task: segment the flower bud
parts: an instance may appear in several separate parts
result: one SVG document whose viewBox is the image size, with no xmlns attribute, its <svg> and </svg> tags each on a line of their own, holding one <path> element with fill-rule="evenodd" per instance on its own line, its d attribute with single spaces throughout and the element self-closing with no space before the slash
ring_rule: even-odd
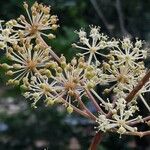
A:
<svg viewBox="0 0 150 150">
<path fill-rule="evenodd" d="M 73 108 L 69 105 L 67 108 L 67 111 L 70 115 L 73 111 Z"/>
</svg>

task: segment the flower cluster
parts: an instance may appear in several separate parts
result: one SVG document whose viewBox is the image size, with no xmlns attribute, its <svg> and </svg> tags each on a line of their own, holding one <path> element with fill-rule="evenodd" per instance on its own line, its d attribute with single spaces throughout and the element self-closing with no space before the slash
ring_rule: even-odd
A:
<svg viewBox="0 0 150 150">
<path fill-rule="evenodd" d="M 37 38 L 40 36 L 45 36 L 51 39 L 56 38 L 54 37 L 56 36 L 51 33 L 47 33 L 44 31 L 55 30 L 59 27 L 58 26 L 57 23 L 58 19 L 56 15 L 51 15 L 50 10 L 51 12 L 51 8 L 43 5 L 36 2 L 33 5 L 30 10 L 28 5 L 25 1 L 23 5 L 25 9 L 27 14 L 27 18 L 23 15 L 22 15 L 16 20 L 14 20 L 14 19 L 7 22 L 6 25 L 11 28 L 13 28 L 13 32 L 18 34 L 19 38 L 30 39 Z"/>
<path fill-rule="evenodd" d="M 114 57 L 118 58 L 116 60 L 112 60 L 111 62 L 116 64 L 117 65 L 127 64 L 128 65 L 133 68 L 134 67 L 139 66 L 140 68 L 143 64 L 143 60 L 147 57 L 147 51 L 144 49 L 142 49 L 143 42 L 140 40 L 136 39 L 136 42 L 135 43 L 131 42 L 132 41 L 128 38 L 124 38 L 121 42 L 120 40 L 120 47 L 115 47 L 115 49 L 111 50 L 110 53 L 110 57 Z"/>
<path fill-rule="evenodd" d="M 17 42 L 17 36 L 18 38 L 17 34 L 13 34 L 13 29 L 8 27 L 7 27 L 3 29 L 2 25 L 1 24 L 3 21 L 0 21 L 0 45 L 0 49 L 7 49 L 7 46 L 11 44 L 12 45 L 13 44 L 17 44 L 18 40 Z"/>
<path fill-rule="evenodd" d="M 130 123 L 136 121 L 140 118 L 141 120 L 141 116 L 135 116 L 135 113 L 138 109 L 137 102 L 137 98 L 140 97 L 146 107 L 150 110 L 150 108 L 148 104 L 141 94 L 144 90 L 148 91 L 148 83 L 141 89 L 141 93 L 139 92 L 134 98 L 131 102 L 135 102 L 134 103 L 130 103 L 129 105 L 125 99 L 135 87 L 139 81 L 143 78 L 146 73 L 146 70 L 144 64 L 144 60 L 146 57 L 146 50 L 142 49 L 142 41 L 140 40 L 135 40 L 137 41 L 133 44 L 129 38 L 124 38 L 123 40 L 118 43 L 118 47 L 113 48 L 110 50 L 110 54 L 107 56 L 108 60 L 108 61 L 103 62 L 103 75 L 101 75 L 109 85 L 104 91 L 108 93 L 108 92 L 112 92 L 114 95 L 114 107 L 109 109 L 109 110 L 112 114 L 112 118 L 108 118 L 102 114 L 100 114 L 97 120 L 98 124 L 98 130 L 104 131 L 105 132 L 109 130 L 119 132 L 117 133 L 122 134 L 130 132 L 136 132 L 137 130 L 138 129 L 131 126 L 130 127 Z M 105 110 L 107 106 L 108 105 L 105 106 Z"/>
<path fill-rule="evenodd" d="M 106 118 L 106 116 L 101 114 L 98 116 L 97 123 L 99 124 L 97 128 L 99 132 L 100 131 L 101 131 L 105 132 L 109 130 L 111 131 L 115 131 L 121 135 L 127 132 L 133 132 L 137 131 L 137 128 L 129 125 L 131 122 L 136 121 L 138 120 L 142 122 L 141 116 L 133 117 L 135 112 L 138 111 L 138 107 L 134 104 L 135 105 L 131 104 L 128 107 L 126 100 L 123 98 L 118 97 L 116 101 L 116 107 L 111 110 L 112 114 L 112 118 L 110 119 Z"/>
<path fill-rule="evenodd" d="M 108 49 L 114 47 L 118 47 L 118 41 L 114 40 L 116 39 L 109 40 L 108 36 L 107 36 L 102 33 L 100 33 L 100 27 L 92 26 L 90 26 L 90 33 L 88 38 L 86 32 L 82 29 L 79 30 L 81 31 L 76 31 L 77 35 L 78 34 L 80 42 L 83 46 L 78 45 L 74 43 L 75 44 L 72 44 L 73 47 L 81 49 L 86 52 L 80 54 L 80 53 L 78 54 L 82 56 L 84 55 L 88 55 L 88 64 L 94 63 L 96 63 L 94 62 L 99 63 L 99 61 L 97 57 L 97 55 L 102 55 L 100 56 L 106 57 L 106 55 L 105 55 L 103 50 L 106 49 Z"/>
<path fill-rule="evenodd" d="M 99 113 L 97 120 L 98 126 L 98 131 L 114 131 L 114 130 L 120 134 L 123 134 L 127 132 L 134 132 L 138 129 L 131 126 L 130 127 L 130 123 L 142 118 L 139 116 L 134 116 L 135 113 L 138 109 L 136 100 L 137 100 L 138 96 L 142 101 L 148 110 L 150 110 L 150 108 L 147 101 L 146 101 L 141 93 L 149 92 L 149 81 L 134 98 L 132 101 L 135 101 L 135 103 L 128 105 L 125 99 L 135 87 L 139 81 L 143 78 L 146 73 L 146 69 L 144 65 L 144 60 L 147 56 L 147 51 L 142 48 L 143 42 L 137 39 L 134 43 L 130 39 L 126 37 L 122 40 L 109 40 L 109 38 L 102 33 L 100 33 L 100 28 L 91 26 L 90 37 L 91 38 L 87 38 L 87 34 L 82 28 L 78 33 L 80 41 L 86 47 L 78 46 L 77 44 L 73 44 L 74 48 L 75 47 L 86 51 L 88 51 L 79 55 L 84 55 L 89 54 L 87 61 L 88 64 L 94 63 L 94 61 L 98 64 L 103 64 L 96 68 L 101 68 L 97 76 L 101 79 L 98 85 L 106 85 L 106 88 L 104 89 L 104 93 L 113 93 L 113 99 L 111 103 L 110 100 L 103 100 L 100 96 L 95 90 L 91 89 L 90 92 L 94 96 L 99 100 L 105 111 L 109 111 L 113 114 L 111 119 L 106 117 L 103 113 L 103 111 Z M 96 54 L 103 56 L 105 61 L 99 61 Z M 103 51 L 103 49 L 109 50 L 109 53 Z"/>
<path fill-rule="evenodd" d="M 73 44 L 74 48 L 81 49 L 84 53 L 77 53 L 78 56 L 73 58 L 71 62 L 67 62 L 66 58 L 62 55 L 59 57 L 44 40 L 43 35 L 51 39 L 56 36 L 50 31 L 58 28 L 57 22 L 58 20 L 56 15 L 50 15 L 51 8 L 35 2 L 30 9 L 27 3 L 23 5 L 27 14 L 27 18 L 22 15 L 16 20 L 14 19 L 6 22 L 4 30 L 0 23 L 0 48 L 5 50 L 6 52 L 7 63 L 2 63 L 0 66 L 6 69 L 6 74 L 10 76 L 7 84 L 20 85 L 24 90 L 23 96 L 32 101 L 32 106 L 36 108 L 39 101 L 44 101 L 45 105 L 47 106 L 59 103 L 66 107 L 68 112 L 71 113 L 74 111 L 85 117 L 91 119 L 97 126 L 98 131 L 108 132 L 115 132 L 121 134 L 129 134 L 138 133 L 138 128 L 133 126 L 136 122 L 140 122 L 144 121 L 143 117 L 139 115 L 138 97 L 142 102 L 150 113 L 150 108 L 149 104 L 144 97 L 144 93 L 150 92 L 150 82 L 149 77 L 144 83 L 143 79 L 147 73 L 147 69 L 144 64 L 144 61 L 147 57 L 147 51 L 143 47 L 143 42 L 137 38 L 133 43 L 131 39 L 126 37 L 121 40 L 111 39 L 108 36 L 101 33 L 100 27 L 90 26 L 90 32 L 88 35 L 83 28 L 76 32 L 79 37 L 79 44 Z M 87 104 L 91 104 L 91 107 L 95 107 L 96 113 L 88 109 Z M 99 87 L 102 87 L 101 93 L 99 93 Z M 139 82 L 138 91 L 136 88 Z M 131 97 L 129 100 L 128 97 L 131 93 Z"/>
<path fill-rule="evenodd" d="M 46 74 L 46 66 L 49 61 L 50 61 L 51 57 L 49 54 L 49 48 L 42 47 L 40 44 L 35 45 L 35 46 L 29 42 L 27 42 L 19 45 L 15 44 L 13 44 L 13 47 L 10 47 L 7 49 L 6 56 L 10 61 L 9 64 L 3 63 L 2 66 L 3 67 L 7 70 L 6 74 L 12 77 L 8 81 L 8 83 L 13 84 L 19 84 L 21 80 L 22 80 L 25 78 L 29 78 L 35 74 L 35 73 L 40 74 L 41 74 L 41 72 Z M 44 72 L 43 70 L 44 68 Z"/>
<path fill-rule="evenodd" d="M 71 105 L 79 100 L 80 100 L 81 103 L 82 96 L 85 96 L 85 89 L 91 89 L 95 87 L 98 82 L 97 73 L 94 67 L 95 66 L 87 65 L 83 57 L 79 58 L 78 61 L 75 57 L 71 62 L 72 63 L 66 63 L 66 60 L 64 56 L 60 57 L 61 62 L 60 66 L 55 62 L 51 61 L 45 65 L 49 70 L 49 74 L 41 77 L 40 75 L 36 73 L 34 77 L 33 75 L 30 83 L 28 82 L 23 85 L 29 90 L 29 91 L 25 93 L 26 97 L 30 97 L 34 102 L 33 104 L 35 107 L 35 105 L 41 98 L 46 97 L 44 98 L 47 104 L 53 104 L 53 103 L 61 100 L 65 100 L 65 105 L 71 107 Z"/>
</svg>

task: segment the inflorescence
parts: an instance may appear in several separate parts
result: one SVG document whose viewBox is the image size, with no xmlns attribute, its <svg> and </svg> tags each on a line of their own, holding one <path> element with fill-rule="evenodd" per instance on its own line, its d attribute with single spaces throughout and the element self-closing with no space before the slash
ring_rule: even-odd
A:
<svg viewBox="0 0 150 150">
<path fill-rule="evenodd" d="M 101 33 L 100 27 L 94 26 L 89 26 L 90 33 L 89 34 L 83 29 L 75 31 L 79 38 L 79 42 L 71 44 L 74 48 L 81 49 L 81 52 L 68 63 L 63 55 L 57 56 L 50 46 L 44 41 L 43 37 L 50 39 L 56 38 L 52 31 L 55 30 L 60 26 L 57 23 L 58 19 L 56 15 L 51 15 L 51 8 L 35 2 L 30 9 L 27 3 L 23 5 L 27 15 L 26 16 L 22 15 L 17 19 L 13 19 L 5 23 L 1 20 L 0 31 L 0 48 L 6 52 L 7 63 L 0 64 L 6 71 L 6 73 L 9 77 L 7 84 L 20 85 L 25 91 L 23 94 L 26 98 L 32 100 L 32 106 L 36 108 L 39 101 L 43 101 L 47 107 L 56 104 L 62 104 L 70 114 L 74 111 L 92 120 L 96 123 L 96 127 L 97 131 L 110 132 L 115 132 L 121 134 L 128 134 L 138 132 L 138 128 L 132 124 L 136 122 L 144 122 L 144 116 L 139 115 L 140 110 L 137 102 L 142 101 L 150 114 L 150 110 L 149 102 L 144 98 L 144 94 L 150 92 L 150 80 L 135 94 L 132 100 L 127 101 L 126 98 L 143 78 L 148 70 L 144 65 L 144 61 L 147 57 L 147 51 L 143 47 L 143 41 L 136 39 L 134 43 L 130 38 L 126 37 L 118 40 L 114 38 L 110 39 L 107 35 Z M 90 100 L 92 107 L 95 107 L 96 112 L 92 112 L 87 108 L 87 104 Z M 98 91 L 98 87 L 100 87 L 102 86 L 104 90 L 100 94 Z M 107 99 L 103 98 L 109 96 Z"/>
</svg>

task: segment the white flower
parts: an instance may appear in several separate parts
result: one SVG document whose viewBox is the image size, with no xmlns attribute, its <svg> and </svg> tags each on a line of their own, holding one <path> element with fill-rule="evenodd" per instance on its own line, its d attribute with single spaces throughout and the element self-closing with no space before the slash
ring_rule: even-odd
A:
<svg viewBox="0 0 150 150">
<path fill-rule="evenodd" d="M 138 67 L 132 68 L 131 67 L 127 65 L 122 65 L 124 64 L 117 66 L 119 65 L 113 64 L 109 65 L 108 63 L 103 63 L 104 73 L 99 75 L 101 76 L 100 77 L 102 76 L 104 81 L 105 79 L 107 83 L 113 83 L 113 85 L 110 89 L 110 90 L 115 89 L 113 90 L 120 89 L 120 91 L 126 91 L 128 93 L 131 91 L 145 74 L 145 70 L 137 66 Z"/>
<path fill-rule="evenodd" d="M 118 98 L 116 102 L 116 106 L 115 108 L 111 110 L 113 114 L 112 118 L 110 119 L 106 118 L 106 116 L 100 114 L 97 119 L 96 121 L 98 124 L 98 126 L 96 127 L 98 130 L 99 131 L 103 131 L 103 132 L 116 130 L 119 134 L 123 134 L 127 132 L 133 132 L 137 131 L 137 128 L 130 126 L 129 123 L 132 123 L 134 121 L 139 120 L 139 117 L 133 117 L 133 115 L 138 109 L 138 107 L 133 105 L 127 106 L 127 104 L 124 98 Z M 132 116 L 132 120 L 131 118 Z"/>
<path fill-rule="evenodd" d="M 6 29 L 2 29 L 0 36 L 0 48 L 2 49 L 7 48 L 9 44 L 17 44 L 18 40 L 17 41 L 18 35 L 17 34 L 13 34 L 13 29 L 9 28 L 4 28 Z"/>
<path fill-rule="evenodd" d="M 126 66 L 126 64 L 130 66 L 130 67 L 134 67 L 139 66 L 139 67 L 143 64 L 143 60 L 147 57 L 147 51 L 144 49 L 142 49 L 143 44 L 141 40 L 136 39 L 136 42 L 134 43 L 133 44 L 129 38 L 124 38 L 122 42 L 121 40 L 121 44 L 120 48 L 119 46 L 112 50 L 111 49 L 110 55 L 111 57 L 111 55 L 117 57 L 117 59 L 110 61 L 114 64 L 119 65 L 125 64 Z"/>
<path fill-rule="evenodd" d="M 51 82 L 51 83 L 49 82 L 47 76 L 39 76 L 37 73 L 36 75 L 31 77 L 31 82 L 29 82 L 31 83 L 27 82 L 23 85 L 26 86 L 26 87 L 28 91 L 24 93 L 24 95 L 25 97 L 31 99 L 29 100 L 33 101 L 32 106 L 36 108 L 36 105 L 38 101 L 42 99 L 47 105 L 53 105 L 56 99 L 56 97 L 59 98 L 58 93 L 57 95 L 56 89 L 52 86 L 54 86 L 55 82 Z M 61 95 L 60 97 L 61 98 Z"/>
<path fill-rule="evenodd" d="M 24 38 L 29 39 L 38 38 L 38 36 L 45 36 L 51 39 L 56 37 L 51 33 L 44 32 L 47 31 L 52 30 L 56 30 L 58 27 L 57 23 L 58 19 L 56 15 L 51 15 L 50 12 L 50 7 L 45 6 L 36 2 L 35 2 L 31 8 L 31 10 L 29 10 L 28 5 L 27 3 L 24 3 L 24 7 L 25 9 L 27 14 L 27 18 L 22 15 L 19 17 L 17 21 L 15 20 L 10 20 L 6 25 L 14 29 L 14 33 L 19 33 L 17 34 L 21 37 L 19 38 Z"/>
<path fill-rule="evenodd" d="M 77 48 L 81 49 L 86 52 L 79 54 L 82 55 L 88 55 L 88 64 L 94 63 L 93 62 L 93 60 L 97 62 L 96 63 L 100 61 L 97 59 L 97 55 L 100 55 L 105 57 L 107 56 L 103 53 L 103 49 L 112 47 L 116 47 L 118 46 L 118 42 L 115 40 L 109 41 L 107 36 L 102 33 L 100 33 L 100 27 L 92 26 L 90 26 L 90 33 L 88 38 L 86 32 L 82 29 L 81 28 L 79 32 L 76 32 L 79 36 L 80 43 L 84 45 L 82 46 L 78 45 L 74 43 L 73 46 Z"/>
<path fill-rule="evenodd" d="M 49 62 L 51 58 L 50 54 L 49 53 L 49 48 L 42 47 L 41 45 L 37 45 L 33 46 L 30 42 L 27 42 L 20 45 L 13 44 L 13 48 L 8 48 L 6 55 L 7 58 L 11 60 L 10 61 L 7 65 L 6 63 L 2 64 L 2 67 L 6 68 L 8 70 L 6 74 L 11 76 L 11 79 L 7 82 L 11 84 L 17 83 L 15 84 L 18 84 L 24 77 L 29 78 L 35 74 L 35 73 L 42 74 L 48 74 L 46 66 Z"/>
<path fill-rule="evenodd" d="M 5 21 L 0 20 L 0 49 L 3 49 L 8 48 L 6 47 L 10 44 L 17 44 L 18 40 L 16 39 L 18 38 L 17 34 L 13 34 L 13 30 L 14 29 L 10 28 L 7 27 L 3 29 L 2 24 L 1 23 Z"/>
</svg>

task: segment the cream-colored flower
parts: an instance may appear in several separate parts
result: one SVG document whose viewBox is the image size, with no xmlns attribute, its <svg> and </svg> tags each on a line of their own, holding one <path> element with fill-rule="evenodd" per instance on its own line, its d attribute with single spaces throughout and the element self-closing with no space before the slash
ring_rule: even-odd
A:
<svg viewBox="0 0 150 150">
<path fill-rule="evenodd" d="M 132 122 L 137 120 L 141 120 L 141 118 L 140 116 L 136 117 L 133 117 L 134 113 L 138 110 L 138 107 L 134 105 L 132 105 L 128 106 L 124 98 L 119 98 L 119 96 L 116 102 L 116 106 L 115 108 L 111 110 L 113 114 L 111 119 L 106 118 L 106 116 L 100 114 L 97 119 L 96 121 L 98 124 L 97 128 L 99 132 L 100 131 L 106 132 L 107 131 L 114 131 L 114 130 L 121 135 L 121 134 L 125 134 L 127 132 L 133 132 L 137 131 L 137 128 L 135 127 L 130 126 L 129 123 L 133 123 Z"/>
<path fill-rule="evenodd" d="M 111 64 L 109 65 L 108 63 L 104 62 L 103 65 L 104 71 L 103 75 L 100 74 L 106 82 L 107 83 L 109 83 L 114 84 L 110 87 L 109 91 L 110 90 L 114 89 L 114 91 L 118 90 L 122 91 L 126 91 L 128 93 L 133 89 L 142 78 L 145 74 L 145 71 L 143 66 L 137 66 L 133 68 L 132 66 L 132 68 L 128 65 L 120 64 L 122 65 Z"/>
<path fill-rule="evenodd" d="M 89 89 L 93 89 L 96 85 L 98 82 L 97 73 L 96 75 L 97 71 L 94 67 L 95 66 L 89 65 L 87 64 L 82 57 L 77 60 L 76 58 L 72 59 L 71 63 L 69 63 L 67 64 L 64 56 L 63 56 L 59 59 L 61 59 L 61 67 L 55 68 L 56 74 L 57 75 L 52 77 L 56 84 L 55 85 L 55 89 L 56 87 L 60 94 L 64 93 L 63 94 L 67 102 L 68 101 L 70 103 L 75 100 L 82 97 L 85 93 L 85 88 Z"/>
<path fill-rule="evenodd" d="M 66 60 L 64 56 L 61 56 L 61 60 L 60 67 L 55 61 L 51 61 L 45 65 L 51 71 L 47 77 L 43 79 L 42 80 L 43 77 L 37 74 L 33 77 L 31 82 L 27 82 L 23 87 L 25 86 L 28 90 L 25 94 L 26 97 L 28 97 L 34 101 L 33 105 L 35 106 L 35 105 L 41 98 L 46 99 L 46 104 L 50 103 L 53 104 L 56 100 L 56 102 L 62 99 L 63 98 L 65 102 L 65 106 L 67 107 L 67 110 L 70 114 L 72 109 L 71 105 L 74 103 L 78 108 L 77 100 L 78 102 L 82 100 L 82 96 L 85 96 L 86 92 L 85 93 L 85 89 L 93 89 L 96 85 L 98 83 L 98 79 L 96 76 L 96 72 L 97 70 L 92 66 L 87 64 L 82 57 L 78 59 L 74 58 L 72 59 L 71 63 L 66 63 Z M 40 72 L 42 73 L 42 68 Z"/>
<path fill-rule="evenodd" d="M 7 28 L 3 28 L 2 23 L 5 21 L 0 20 L 0 49 L 6 49 L 9 44 L 14 44 L 15 43 L 16 44 L 18 40 L 16 39 L 18 38 L 17 34 L 13 34 L 13 29 L 11 28 L 5 27 Z"/>
<path fill-rule="evenodd" d="M 24 93 L 24 95 L 25 97 L 31 99 L 29 100 L 33 101 L 32 105 L 35 109 L 37 107 L 36 105 L 39 100 L 43 100 L 46 104 L 47 105 L 53 105 L 56 100 L 56 98 L 60 98 L 59 97 L 54 86 L 55 84 L 55 82 L 51 82 L 51 84 L 48 80 L 48 77 L 46 76 L 39 76 L 38 74 L 34 74 L 36 75 L 31 77 L 31 82 L 29 82 L 27 81 L 22 87 L 26 89 L 28 91 Z M 60 97 L 61 99 L 61 96 Z"/>
<path fill-rule="evenodd" d="M 11 79 L 7 82 L 11 84 L 11 83 L 14 84 L 14 83 L 19 84 L 19 83 L 24 77 L 29 78 L 35 74 L 35 73 L 40 74 L 42 71 L 42 74 L 47 74 L 46 64 L 49 62 L 51 58 L 49 52 L 49 48 L 42 47 L 41 45 L 37 45 L 33 46 L 34 45 L 29 42 L 27 42 L 20 45 L 18 45 L 14 44 L 12 49 L 10 46 L 7 51 L 6 56 L 10 61 L 8 64 L 5 63 L 1 65 L 8 70 L 6 74 L 11 76 Z"/>
<path fill-rule="evenodd" d="M 28 17 L 26 19 L 26 17 L 22 15 L 17 20 L 10 20 L 6 25 L 12 28 L 13 26 L 14 32 L 18 33 L 18 34 L 20 37 L 21 38 L 29 39 L 38 38 L 38 36 L 45 36 L 51 39 L 56 37 L 51 33 L 50 32 L 46 33 L 48 32 L 46 31 L 55 30 L 58 28 L 57 22 L 58 20 L 56 15 L 51 15 L 50 10 L 51 12 L 51 8 L 43 5 L 36 2 L 35 2 L 31 8 L 32 9 L 27 8 L 29 7 L 27 3 L 25 1 L 24 5 L 23 5 L 26 11 Z"/>
<path fill-rule="evenodd" d="M 114 60 L 114 59 L 111 61 L 113 64 L 120 65 L 124 64 L 125 66 L 126 64 L 129 65 L 130 67 L 134 67 L 143 65 L 143 61 L 147 56 L 147 52 L 146 50 L 142 48 L 143 44 L 144 43 L 140 40 L 136 39 L 136 42 L 135 43 L 131 42 L 132 41 L 128 38 L 124 38 L 120 43 L 121 43 L 120 46 L 116 47 L 110 51 L 110 56 L 113 56 L 118 58 Z"/>
<path fill-rule="evenodd" d="M 81 46 L 77 44 L 74 43 L 73 46 L 77 48 L 81 49 L 86 52 L 79 54 L 82 55 L 88 55 L 88 64 L 96 63 L 95 62 L 95 61 L 99 63 L 99 60 L 97 59 L 97 55 L 100 55 L 104 57 L 108 56 L 103 53 L 106 53 L 102 50 L 107 49 L 114 47 L 117 47 L 118 46 L 118 42 L 114 39 L 112 40 L 108 40 L 108 37 L 102 33 L 100 33 L 100 27 L 92 26 L 90 26 L 90 32 L 89 37 L 87 37 L 87 33 L 82 29 L 81 28 L 79 32 L 75 32 L 78 34 L 80 42 L 83 46 Z"/>
</svg>

